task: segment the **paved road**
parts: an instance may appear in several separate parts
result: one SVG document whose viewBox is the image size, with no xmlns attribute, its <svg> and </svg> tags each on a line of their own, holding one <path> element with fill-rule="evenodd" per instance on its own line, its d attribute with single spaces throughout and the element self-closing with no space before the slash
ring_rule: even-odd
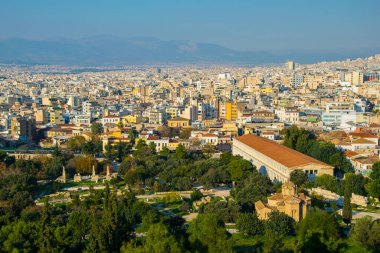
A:
<svg viewBox="0 0 380 253">
<path fill-rule="evenodd" d="M 352 218 L 353 220 L 362 218 L 366 216 L 369 216 L 376 220 L 379 219 L 380 219 L 380 213 L 374 213 L 370 212 L 358 211 L 354 210 L 352 213 Z M 337 211 L 341 216 L 342 214 L 342 209 L 341 209 Z"/>
<path fill-rule="evenodd" d="M 378 213 L 365 212 L 359 211 L 353 211 L 353 213 L 352 218 L 354 219 L 358 219 L 362 218 L 366 216 L 369 216 L 376 220 L 379 219 L 380 219 L 380 214 Z"/>
</svg>

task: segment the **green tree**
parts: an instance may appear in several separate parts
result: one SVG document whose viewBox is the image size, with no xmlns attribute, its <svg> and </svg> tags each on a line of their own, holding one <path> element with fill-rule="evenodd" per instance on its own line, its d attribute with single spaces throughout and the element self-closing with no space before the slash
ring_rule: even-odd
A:
<svg viewBox="0 0 380 253">
<path fill-rule="evenodd" d="M 124 123 L 123 125 L 122 121 L 119 121 L 117 125 L 117 126 L 122 133 L 122 131 L 124 127 Z"/>
<path fill-rule="evenodd" d="M 41 222 L 41 231 L 40 238 L 41 240 L 39 248 L 39 252 L 46 253 L 56 252 L 56 251 L 54 247 L 55 243 L 53 231 L 51 227 L 51 221 L 50 206 L 47 198 L 45 198 L 44 206 L 42 211 Z"/>
<path fill-rule="evenodd" d="M 190 196 L 191 201 L 195 201 L 200 200 L 203 196 L 202 192 L 200 190 L 196 189 L 197 190 L 193 190 Z"/>
<path fill-rule="evenodd" d="M 107 183 L 106 186 L 103 203 L 103 213 L 100 219 L 92 218 L 97 221 L 95 221 L 89 233 L 89 241 L 87 245 L 87 252 L 119 252 L 122 242 L 122 236 L 120 229 L 121 225 L 119 221 L 118 208 L 118 203 L 116 193 L 116 191 L 112 192 L 111 191 Z"/>
<path fill-rule="evenodd" d="M 161 223 L 151 224 L 146 234 L 145 240 L 143 241 L 142 245 L 137 245 L 132 242 L 126 245 L 121 248 L 120 252 L 125 253 L 134 253 L 138 252 L 145 253 L 160 253 L 164 252 L 171 253 L 179 253 L 183 251 L 180 245 L 177 241 L 175 237 L 171 235 L 169 231 L 165 225 Z"/>
<path fill-rule="evenodd" d="M 260 174 L 256 171 L 255 171 L 245 179 L 240 182 L 235 188 L 231 190 L 231 194 L 238 203 L 242 206 L 244 210 L 252 210 L 255 202 L 259 200 L 264 200 L 268 194 L 274 192 L 274 188 L 270 180 L 266 177 Z"/>
<path fill-rule="evenodd" d="M 38 252 L 38 242 L 40 234 L 39 233 L 39 228 L 37 222 L 27 222 L 20 219 L 13 222 L 9 222 L 8 224 L 2 226 L 0 232 L 0 246 L 2 252 L 21 252 L 19 253 Z"/>
<path fill-rule="evenodd" d="M 295 170 L 290 173 L 290 181 L 294 183 L 295 185 L 300 186 L 304 185 L 307 182 L 308 178 L 307 174 L 302 170 Z"/>
<path fill-rule="evenodd" d="M 352 215 L 351 197 L 352 193 L 351 186 L 352 186 L 351 182 L 351 178 L 347 178 L 345 184 L 344 199 L 342 217 L 343 217 L 343 221 L 347 224 L 351 223 Z"/>
<path fill-rule="evenodd" d="M 55 230 L 55 236 L 58 245 L 65 249 L 69 252 L 82 252 L 85 248 L 86 237 L 91 229 L 91 225 L 93 221 L 91 215 L 85 211 L 79 210 L 80 211 L 75 211 L 69 215 L 66 225 L 59 228 Z"/>
<path fill-rule="evenodd" d="M 239 231 L 245 235 L 249 236 L 253 236 L 260 235 L 264 233 L 264 222 L 259 219 L 256 213 L 241 213 L 238 218 L 236 224 L 237 227 Z"/>
<path fill-rule="evenodd" d="M 380 198 L 380 162 L 375 162 L 372 167 L 372 171 L 370 175 L 370 181 L 367 183 L 366 188 L 370 196 L 371 196 L 375 198 Z"/>
<path fill-rule="evenodd" d="M 374 179 L 376 180 L 371 180 L 366 186 L 366 187 L 368 191 L 370 196 L 380 199 L 380 179 Z"/>
<path fill-rule="evenodd" d="M 16 162 L 15 157 L 11 156 L 7 156 L 9 155 L 5 152 L 3 151 L 0 151 L 0 161 L 4 163 L 6 166 L 10 166 L 12 164 Z"/>
<path fill-rule="evenodd" d="M 115 156 L 115 153 L 113 148 L 109 143 L 107 146 L 106 144 L 104 155 L 106 161 L 109 162 L 113 161 Z"/>
<path fill-rule="evenodd" d="M 151 147 L 148 146 L 144 140 L 139 140 L 137 144 L 136 145 L 135 150 L 132 155 L 138 159 L 143 160 L 150 156 L 152 154 L 152 150 Z"/>
<path fill-rule="evenodd" d="M 54 149 L 52 153 L 53 158 L 60 157 L 62 154 L 60 149 L 57 142 L 54 147 Z"/>
<path fill-rule="evenodd" d="M 228 164 L 227 169 L 231 176 L 232 181 L 239 181 L 245 178 L 250 174 L 252 173 L 254 169 L 253 165 L 249 161 L 242 159 L 234 159 Z"/>
<path fill-rule="evenodd" d="M 212 200 L 212 201 L 206 204 L 202 205 L 199 209 L 199 213 L 203 213 L 205 214 L 209 213 L 216 214 L 220 220 L 221 220 L 226 223 L 236 222 L 240 213 L 240 206 L 234 201 L 226 201 Z"/>
<path fill-rule="evenodd" d="M 338 246 L 337 242 L 339 238 L 339 230 L 338 232 L 339 225 L 336 220 L 334 216 L 320 209 L 316 208 L 310 208 L 307 215 L 299 224 L 297 230 L 297 235 L 300 246 L 302 252 L 335 252 Z"/>
<path fill-rule="evenodd" d="M 94 135 L 98 135 L 102 134 L 104 129 L 102 124 L 101 123 L 97 123 L 95 122 L 91 124 L 91 133 Z"/>
<path fill-rule="evenodd" d="M 367 190 L 366 192 L 365 186 L 368 182 L 369 181 L 368 178 L 365 177 L 361 174 L 347 173 L 344 175 L 346 179 L 344 180 L 349 180 L 351 181 L 351 185 L 352 193 L 364 196 L 368 195 L 367 194 Z M 346 183 L 342 184 L 345 185 L 345 184 Z"/>
<path fill-rule="evenodd" d="M 149 228 L 154 224 L 160 222 L 161 219 L 160 216 L 159 212 L 156 210 L 150 210 L 142 217 L 141 230 L 142 231 L 148 231 Z"/>
<path fill-rule="evenodd" d="M 135 140 L 138 136 L 138 132 L 133 128 L 129 128 L 128 133 L 128 137 L 133 145 L 135 144 Z"/>
<path fill-rule="evenodd" d="M 9 203 L 10 209 L 12 213 L 18 216 L 21 212 L 22 210 L 28 206 L 33 205 L 34 203 L 33 199 L 30 193 L 26 191 L 17 191 L 13 196 L 13 197 L 9 199 Z"/>
<path fill-rule="evenodd" d="M 156 154 L 156 146 L 154 142 L 150 142 L 148 146 L 151 154 Z"/>
<path fill-rule="evenodd" d="M 176 147 L 175 154 L 175 158 L 180 160 L 182 159 L 186 159 L 188 155 L 187 152 L 186 148 L 181 144 L 180 144 Z"/>
<path fill-rule="evenodd" d="M 327 174 L 322 174 L 324 175 L 318 176 L 315 180 L 316 184 L 321 187 L 327 190 L 337 193 L 338 191 L 338 185 L 337 181 L 335 177 Z"/>
<path fill-rule="evenodd" d="M 167 158 L 170 154 L 170 150 L 166 147 L 163 147 L 161 151 L 160 150 L 160 155 Z"/>
<path fill-rule="evenodd" d="M 268 218 L 265 223 L 265 231 L 269 230 L 269 231 L 278 235 L 282 237 L 283 236 L 292 234 L 294 231 L 295 225 L 295 221 L 289 216 L 284 213 L 277 211 L 273 211 L 269 213 Z"/>
<path fill-rule="evenodd" d="M 370 175 L 370 177 L 373 181 L 374 180 L 380 179 L 380 161 L 376 162 L 375 162 L 372 167 L 371 169 L 372 171 Z"/>
<path fill-rule="evenodd" d="M 234 252 L 233 247 L 234 243 L 229 234 L 225 229 L 224 223 L 214 214 L 199 214 L 196 219 L 191 222 L 187 231 L 189 235 L 189 241 L 191 245 L 192 251 L 201 252 L 217 253 L 218 252 L 225 253 L 230 252 Z"/>
<path fill-rule="evenodd" d="M 71 138 L 70 138 L 67 143 L 67 147 L 72 150 L 76 151 L 80 151 L 82 147 L 86 142 L 86 139 L 82 136 L 76 136 Z"/>
<path fill-rule="evenodd" d="M 281 250 L 284 245 L 283 238 L 283 236 L 271 230 L 265 230 L 264 238 L 265 238 L 263 245 L 263 252 L 266 253 L 279 253 L 284 252 Z"/>
<path fill-rule="evenodd" d="M 184 128 L 182 129 L 181 129 L 179 137 L 181 139 L 189 139 L 189 138 L 191 135 L 192 129 L 190 128 Z"/>
<path fill-rule="evenodd" d="M 372 221 L 372 217 L 367 216 L 356 220 L 350 233 L 350 238 L 361 245 L 374 252 L 378 252 L 378 250 L 380 247 L 380 223 L 378 220 Z"/>
</svg>

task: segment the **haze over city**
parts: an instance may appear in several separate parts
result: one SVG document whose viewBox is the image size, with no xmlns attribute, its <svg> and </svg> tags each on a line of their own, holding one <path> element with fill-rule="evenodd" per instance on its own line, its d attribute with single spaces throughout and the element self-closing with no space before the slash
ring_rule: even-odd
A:
<svg viewBox="0 0 380 253">
<path fill-rule="evenodd" d="M 56 253 L 191 253 L 378 253 L 380 248 L 380 28 L 379 1 L 375 0 L 249 0 L 74 0 L 5 0 L 0 2 L 0 252 Z"/>
<path fill-rule="evenodd" d="M 0 53 L 0 62 L 21 62 L 21 56 L 29 55 L 24 62 L 35 63 L 48 63 L 79 64 L 87 58 L 96 58 L 85 53 L 97 49 L 94 45 L 100 45 L 106 40 L 106 44 L 99 47 L 105 54 L 118 55 L 110 49 L 117 47 L 121 52 L 120 44 L 124 44 L 127 51 L 136 49 L 130 46 L 131 42 L 141 53 L 140 60 L 126 56 L 119 56 L 119 61 L 109 61 L 102 56 L 88 61 L 89 64 L 101 65 L 102 60 L 106 64 L 162 62 L 218 62 L 227 63 L 231 61 L 241 63 L 277 63 L 293 57 L 300 62 L 310 63 L 324 60 L 340 60 L 346 58 L 366 57 L 378 53 L 380 35 L 376 31 L 380 24 L 377 11 L 380 6 L 380 2 L 371 0 L 359 1 L 303 1 L 299 0 L 289 1 L 274 0 L 268 1 L 216 1 L 207 0 L 183 1 L 111 1 L 54 1 L 39 0 L 41 1 L 3 1 L 0 10 L 0 44 L 3 49 Z M 68 48 L 74 48 L 76 59 L 69 62 L 64 56 L 71 53 L 64 50 Z M 148 57 L 143 54 L 151 54 L 161 51 L 172 57 Z M 167 48 L 186 50 L 187 57 Z M 252 52 L 250 59 L 240 55 L 241 52 Z M 261 59 L 262 53 L 267 53 L 267 58 Z M 13 41 L 16 37 L 26 41 Z M 196 43 L 208 43 L 204 47 Z M 215 51 L 222 55 L 216 58 Z M 229 58 L 224 55 L 236 54 Z"/>
</svg>

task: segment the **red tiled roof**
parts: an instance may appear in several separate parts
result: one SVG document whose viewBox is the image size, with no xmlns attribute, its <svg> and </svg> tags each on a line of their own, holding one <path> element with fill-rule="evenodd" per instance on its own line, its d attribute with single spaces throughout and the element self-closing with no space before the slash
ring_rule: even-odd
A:
<svg viewBox="0 0 380 253">
<path fill-rule="evenodd" d="M 369 133 L 365 132 L 352 132 L 348 135 L 350 135 L 354 137 L 365 138 L 378 138 L 378 137 Z"/>
<path fill-rule="evenodd" d="M 323 166 L 332 168 L 332 166 L 292 149 L 263 137 L 252 135 L 247 134 L 242 136 L 236 137 L 234 141 L 236 140 L 244 144 L 268 157 L 285 166 L 289 168 L 307 165 L 310 164 L 318 164 Z"/>
<path fill-rule="evenodd" d="M 217 137 L 217 135 L 210 133 L 205 133 L 207 134 L 203 134 L 202 137 Z"/>
<path fill-rule="evenodd" d="M 344 155 L 350 158 L 351 157 L 358 155 L 359 154 L 355 152 L 350 150 L 346 150 L 344 153 Z"/>
</svg>

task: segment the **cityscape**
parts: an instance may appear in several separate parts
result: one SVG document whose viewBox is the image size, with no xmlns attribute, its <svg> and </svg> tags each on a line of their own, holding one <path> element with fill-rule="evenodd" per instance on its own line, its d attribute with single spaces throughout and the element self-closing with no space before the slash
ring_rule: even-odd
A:
<svg viewBox="0 0 380 253">
<path fill-rule="evenodd" d="M 353 1 L 309 1 L 235 1 L 170 1 L 160 3 L 153 1 L 118 1 L 106 3 L 101 1 L 63 1 L 54 6 L 46 0 L 34 2 L 18 0 L 0 4 L 0 104 L 0 252 L 121 252 L 126 253 L 245 252 L 380 252 L 380 57 L 379 36 L 373 29 L 380 26 L 380 18 L 375 11 L 380 5 L 375 0 Z M 273 20 L 257 23 L 272 9 Z M 251 21 L 244 16 L 254 9 L 256 13 Z M 349 33 L 340 23 L 352 27 Z M 356 29 L 358 33 L 356 41 L 351 33 Z M 242 13 L 233 19 L 236 11 Z"/>
</svg>

